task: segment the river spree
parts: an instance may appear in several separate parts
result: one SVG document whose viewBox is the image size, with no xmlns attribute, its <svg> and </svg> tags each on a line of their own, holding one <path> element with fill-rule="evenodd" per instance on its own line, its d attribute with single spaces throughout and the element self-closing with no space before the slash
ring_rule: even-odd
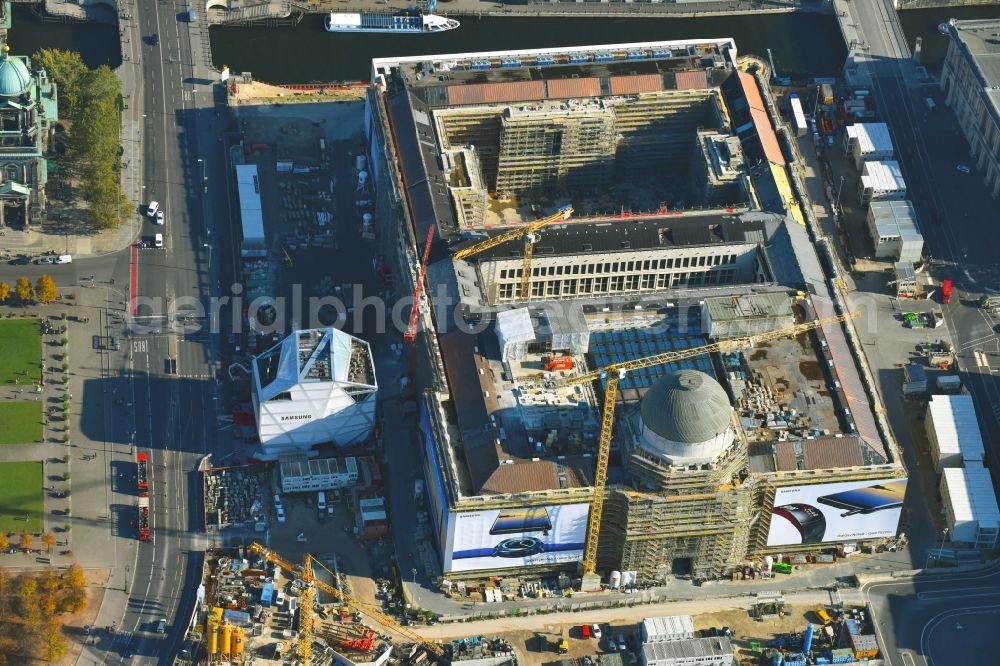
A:
<svg viewBox="0 0 1000 666">
<path fill-rule="evenodd" d="M 846 51 L 833 17 L 814 14 L 770 14 L 750 16 L 697 18 L 654 18 L 482 17 L 462 16 L 459 29 L 436 35 L 402 35 L 325 33 L 320 15 L 307 16 L 297 27 L 213 28 L 211 41 L 216 65 L 228 64 L 233 71 L 250 71 L 259 80 L 275 83 L 298 83 L 369 79 L 371 59 L 376 57 L 503 50 L 696 38 L 734 37 L 741 52 L 765 55 L 769 46 L 780 74 L 834 75 L 840 70 Z"/>
</svg>

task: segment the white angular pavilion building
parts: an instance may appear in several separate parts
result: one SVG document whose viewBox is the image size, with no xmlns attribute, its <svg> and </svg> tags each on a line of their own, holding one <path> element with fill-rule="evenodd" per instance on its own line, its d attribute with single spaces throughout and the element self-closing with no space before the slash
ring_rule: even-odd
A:
<svg viewBox="0 0 1000 666">
<path fill-rule="evenodd" d="M 377 385 L 369 343 L 333 328 L 297 330 L 272 348 L 254 358 L 252 395 L 257 423 L 258 436 L 267 455 L 308 449 L 317 444 L 332 442 L 340 446 L 347 446 L 361 442 L 371 435 L 375 422 Z"/>
</svg>

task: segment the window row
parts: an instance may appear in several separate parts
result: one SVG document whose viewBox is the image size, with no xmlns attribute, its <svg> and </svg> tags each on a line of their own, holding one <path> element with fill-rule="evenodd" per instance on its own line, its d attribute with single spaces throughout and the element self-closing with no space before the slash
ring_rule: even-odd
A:
<svg viewBox="0 0 1000 666">
<path fill-rule="evenodd" d="M 648 260 L 612 261 L 602 263 L 538 266 L 532 266 L 532 277 L 561 275 L 577 275 L 660 270 L 667 269 L 697 267 L 711 267 L 735 264 L 738 255 L 734 254 L 723 255 L 675 257 Z M 500 269 L 499 280 L 520 279 L 522 270 L 522 268 Z"/>
<path fill-rule="evenodd" d="M 707 271 L 651 274 L 537 281 L 531 283 L 530 288 L 532 298 L 551 297 L 582 296 L 658 290 L 688 286 L 717 285 L 733 284 L 735 275 L 734 269 L 715 269 Z M 519 284 L 498 284 L 498 300 L 510 300 L 519 295 Z"/>
</svg>

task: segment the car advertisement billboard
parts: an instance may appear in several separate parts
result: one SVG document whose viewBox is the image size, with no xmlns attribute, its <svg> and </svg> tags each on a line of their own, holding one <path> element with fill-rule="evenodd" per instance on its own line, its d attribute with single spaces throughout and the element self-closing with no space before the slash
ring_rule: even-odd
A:
<svg viewBox="0 0 1000 666">
<path fill-rule="evenodd" d="M 767 541 L 767 547 L 856 541 L 894 536 L 897 531 L 907 480 L 903 478 L 794 486 L 779 488 L 776 492 Z"/>
<path fill-rule="evenodd" d="M 445 572 L 457 572 L 573 562 L 582 559 L 589 511 L 589 503 L 452 513 L 448 522 L 448 545 L 444 568 Z"/>
</svg>

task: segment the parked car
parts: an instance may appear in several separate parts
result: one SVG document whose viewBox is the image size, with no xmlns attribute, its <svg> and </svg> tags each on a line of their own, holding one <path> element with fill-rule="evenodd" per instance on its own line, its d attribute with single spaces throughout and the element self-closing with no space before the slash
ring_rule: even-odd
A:
<svg viewBox="0 0 1000 666">
<path fill-rule="evenodd" d="M 618 651 L 622 652 L 626 652 L 627 648 L 625 639 L 623 635 L 619 634 L 616 638 L 616 644 Z"/>
<path fill-rule="evenodd" d="M 156 211 L 155 216 L 155 223 L 159 225 L 165 225 L 165 212 L 161 209 Z"/>
<path fill-rule="evenodd" d="M 160 634 L 164 634 L 167 623 L 167 620 L 164 618 L 159 620 L 157 626 L 156 631 Z"/>
<path fill-rule="evenodd" d="M 47 256 L 49 257 L 40 257 L 34 260 L 34 263 L 42 265 L 49 264 L 53 264 L 57 261 L 55 257 Z"/>
<path fill-rule="evenodd" d="M 962 173 L 967 174 L 971 173 L 971 170 L 969 166 L 963 164 L 959 164 L 957 165 L 956 166 L 956 170 Z"/>
<path fill-rule="evenodd" d="M 31 263 L 31 259 L 26 255 L 22 254 L 8 261 L 8 265 L 26 265 Z"/>
<path fill-rule="evenodd" d="M 285 523 L 286 520 L 285 513 L 282 507 L 278 506 L 280 507 L 276 507 L 276 515 L 278 523 Z"/>
<path fill-rule="evenodd" d="M 164 248 L 163 234 L 157 233 L 154 237 L 154 247 L 160 249 Z"/>
<path fill-rule="evenodd" d="M 591 628 L 591 632 L 594 638 L 600 640 L 602 637 L 602 632 L 599 624 L 593 624 Z"/>
<path fill-rule="evenodd" d="M 57 256 L 53 262 L 53 263 L 60 264 L 67 264 L 72 263 L 72 255 L 66 254 Z"/>
<path fill-rule="evenodd" d="M 159 203 L 154 200 L 149 202 L 146 213 L 147 217 L 154 217 L 159 209 Z"/>
</svg>

